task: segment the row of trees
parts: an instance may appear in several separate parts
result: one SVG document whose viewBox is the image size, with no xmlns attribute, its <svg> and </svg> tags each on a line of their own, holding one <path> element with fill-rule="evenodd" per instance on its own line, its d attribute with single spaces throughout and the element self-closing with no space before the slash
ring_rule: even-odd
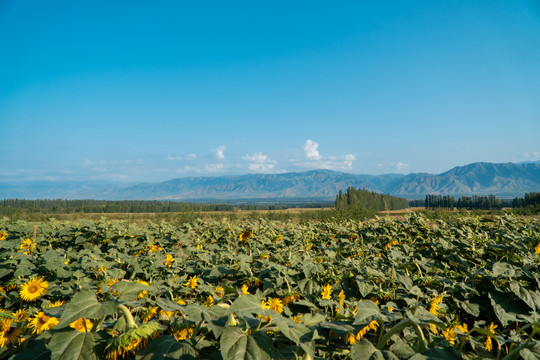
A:
<svg viewBox="0 0 540 360">
<path fill-rule="evenodd" d="M 512 202 L 512 207 L 530 207 L 528 206 L 536 207 L 540 206 L 540 192 L 533 192 L 529 193 L 526 193 L 524 197 L 525 198 L 515 198 Z"/>
<path fill-rule="evenodd" d="M 481 195 L 463 196 L 456 201 L 453 196 L 445 195 L 446 196 L 438 195 L 426 195 L 424 203 L 425 208 L 430 209 L 442 208 L 451 210 L 455 207 L 459 209 L 476 210 L 491 210 L 502 209 L 503 205 L 503 201 L 494 195 Z"/>
<path fill-rule="evenodd" d="M 409 201 L 409 206 L 414 207 L 419 207 L 423 206 L 428 209 L 442 208 L 451 210 L 455 208 L 459 209 L 476 210 L 494 210 L 501 209 L 504 207 L 511 207 L 515 209 L 523 208 L 536 209 L 540 209 L 540 193 L 533 192 L 531 193 L 526 193 L 524 198 L 514 198 L 513 200 L 497 198 L 495 195 L 481 195 L 463 196 L 455 200 L 454 196 L 444 195 L 426 195 L 425 200 L 413 200 Z"/>
<path fill-rule="evenodd" d="M 88 213 L 154 213 L 177 212 L 196 212 L 219 211 L 248 210 L 275 210 L 287 208 L 285 205 L 270 205 L 245 204 L 236 206 L 229 204 L 206 204 L 188 203 L 165 201 L 145 201 L 127 200 L 117 201 L 95 200 L 64 200 L 60 199 L 50 200 L 35 200 L 8 199 L 4 200 L 0 200 L 0 215 L 11 215 L 19 212 L 53 214 Z"/>
<path fill-rule="evenodd" d="M 352 187 L 348 187 L 345 193 L 340 190 L 336 198 L 335 205 L 336 209 L 339 210 L 344 211 L 356 208 L 362 208 L 375 211 L 396 210 L 404 209 L 408 207 L 408 201 L 405 199 L 379 193 L 366 190 L 365 188 L 361 189 L 356 189 Z"/>
</svg>

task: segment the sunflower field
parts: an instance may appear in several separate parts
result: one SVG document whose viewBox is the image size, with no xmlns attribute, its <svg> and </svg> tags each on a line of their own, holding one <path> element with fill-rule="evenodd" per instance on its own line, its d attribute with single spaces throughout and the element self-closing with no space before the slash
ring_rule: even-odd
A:
<svg viewBox="0 0 540 360">
<path fill-rule="evenodd" d="M 414 212 L 404 220 L 381 218 L 365 221 L 315 222 L 308 225 L 279 221 L 201 220 L 181 225 L 164 223 L 140 226 L 113 220 L 65 222 L 52 219 L 41 223 L 0 219 L 0 358 L 19 360 L 72 359 L 315 359 L 540 359 L 540 221 L 507 216 L 488 218 L 459 216 L 443 220 L 430 220 Z"/>
</svg>

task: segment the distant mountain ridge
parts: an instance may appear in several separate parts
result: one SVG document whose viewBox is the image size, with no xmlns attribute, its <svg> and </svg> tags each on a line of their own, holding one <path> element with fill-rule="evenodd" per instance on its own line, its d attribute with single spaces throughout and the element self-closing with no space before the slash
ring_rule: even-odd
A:
<svg viewBox="0 0 540 360">
<path fill-rule="evenodd" d="M 61 198 L 84 199 L 122 200 L 226 201 L 248 199 L 272 200 L 287 199 L 307 199 L 334 200 L 337 193 L 351 186 L 408 198 L 420 198 L 428 194 L 447 194 L 456 196 L 478 194 L 492 194 L 503 197 L 523 196 L 526 192 L 540 191 L 540 162 L 517 163 L 488 163 L 481 162 L 457 167 L 440 174 L 414 173 L 408 174 L 360 175 L 328 170 L 315 170 L 277 174 L 254 174 L 231 176 L 177 178 L 162 182 L 152 183 L 142 183 L 125 187 L 102 185 L 75 184 L 71 183 L 65 185 L 57 184 L 48 188 L 34 184 L 29 186 L 0 183 L 0 198 Z"/>
</svg>

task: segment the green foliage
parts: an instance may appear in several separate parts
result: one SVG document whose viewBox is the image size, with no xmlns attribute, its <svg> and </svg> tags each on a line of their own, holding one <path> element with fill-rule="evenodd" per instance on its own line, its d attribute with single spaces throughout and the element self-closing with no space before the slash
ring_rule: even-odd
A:
<svg viewBox="0 0 540 360">
<path fill-rule="evenodd" d="M 464 215 L 432 220 L 413 212 L 403 220 L 380 218 L 364 221 L 315 221 L 303 223 L 262 219 L 229 220 L 198 220 L 180 225 L 163 222 L 138 226 L 131 223 L 107 220 L 67 222 L 53 220 L 41 223 L 0 220 L 2 261 L 0 267 L 1 336 L 7 332 L 19 334 L 0 346 L 0 357 L 14 359 L 102 359 L 104 354 L 113 359 L 297 359 L 474 359 L 478 358 L 533 359 L 538 353 L 540 322 L 540 221 L 507 215 L 487 219 Z M 48 285 L 43 294 L 30 301 L 21 301 L 20 293 L 33 277 L 44 278 Z M 31 323 L 40 313 L 53 321 L 38 334 Z M 239 235 L 249 230 L 253 235 L 245 240 Z M 18 311 L 26 311 L 27 318 L 18 318 Z M 87 321 L 81 330 L 76 322 Z M 36 247 L 23 247 L 28 241 Z"/>
</svg>

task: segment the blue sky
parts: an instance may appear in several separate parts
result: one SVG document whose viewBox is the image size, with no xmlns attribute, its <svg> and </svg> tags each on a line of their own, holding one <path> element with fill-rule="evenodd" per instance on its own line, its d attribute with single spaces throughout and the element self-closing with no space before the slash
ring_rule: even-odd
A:
<svg viewBox="0 0 540 360">
<path fill-rule="evenodd" d="M 540 159 L 540 3 L 536 1 L 349 1 L 339 2 L 301 1 L 168 1 L 158 2 L 128 1 L 4 1 L 0 1 L 0 181 L 53 180 L 161 181 L 175 177 L 295 171 L 323 168 L 366 174 L 425 172 L 438 173 L 472 162 L 520 162 Z"/>
</svg>

